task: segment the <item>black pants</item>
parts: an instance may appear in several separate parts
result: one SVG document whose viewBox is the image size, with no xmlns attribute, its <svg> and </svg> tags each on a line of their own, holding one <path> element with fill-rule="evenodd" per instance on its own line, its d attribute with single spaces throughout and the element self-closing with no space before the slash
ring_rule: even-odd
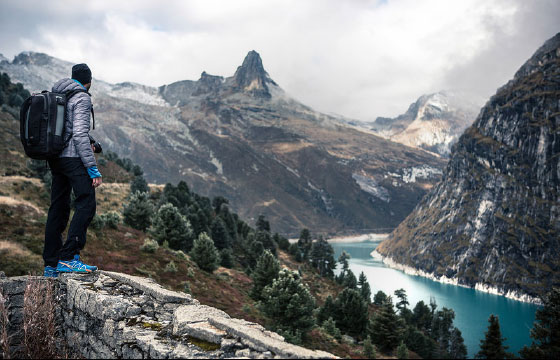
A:
<svg viewBox="0 0 560 360">
<path fill-rule="evenodd" d="M 51 204 L 49 209 L 45 235 L 45 244 L 43 254 L 45 265 L 56 267 L 59 260 L 71 260 L 85 247 L 87 229 L 95 214 L 96 209 L 95 190 L 92 186 L 92 180 L 89 176 L 80 158 L 59 158 L 49 161 L 52 175 Z M 73 189 L 75 197 L 75 211 L 69 228 L 66 243 L 62 244 L 62 235 L 69 221 L 71 194 Z"/>
</svg>

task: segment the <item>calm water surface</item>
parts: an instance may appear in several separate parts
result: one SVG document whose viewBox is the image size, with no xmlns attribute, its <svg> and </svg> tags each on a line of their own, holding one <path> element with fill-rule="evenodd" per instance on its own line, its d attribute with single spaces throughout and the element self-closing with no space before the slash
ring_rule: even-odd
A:
<svg viewBox="0 0 560 360">
<path fill-rule="evenodd" d="M 381 290 L 391 296 L 396 289 L 402 288 L 406 290 L 411 309 L 421 299 L 428 305 L 431 297 L 435 298 L 439 309 L 443 306 L 454 309 L 456 316 L 454 323 L 461 331 L 471 359 L 479 350 L 479 341 L 483 338 L 488 325 L 488 318 L 492 313 L 499 317 L 503 337 L 507 338 L 506 343 L 509 347 L 509 351 L 516 353 L 525 345 L 530 345 L 529 331 L 532 326 L 538 306 L 508 299 L 507 298 L 453 285 L 444 284 L 419 276 L 408 275 L 403 272 L 389 268 L 379 260 L 373 258 L 370 254 L 382 240 L 373 241 L 348 243 L 331 243 L 335 251 L 336 260 L 340 254 L 344 250 L 351 255 L 350 268 L 357 278 L 362 270 L 366 275 L 372 288 L 372 295 Z"/>
</svg>

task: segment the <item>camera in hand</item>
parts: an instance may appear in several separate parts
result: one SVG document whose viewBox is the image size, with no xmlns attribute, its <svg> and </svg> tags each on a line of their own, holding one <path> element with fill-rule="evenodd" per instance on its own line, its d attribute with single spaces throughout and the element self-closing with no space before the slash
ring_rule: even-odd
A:
<svg viewBox="0 0 560 360">
<path fill-rule="evenodd" d="M 101 144 L 94 139 L 91 135 L 89 135 L 90 143 L 94 148 L 94 153 L 102 153 L 102 148 Z"/>
</svg>

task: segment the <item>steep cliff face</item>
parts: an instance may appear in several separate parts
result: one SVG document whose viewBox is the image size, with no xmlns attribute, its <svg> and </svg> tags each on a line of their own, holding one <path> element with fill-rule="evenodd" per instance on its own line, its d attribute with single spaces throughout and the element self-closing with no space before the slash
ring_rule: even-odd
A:
<svg viewBox="0 0 560 360">
<path fill-rule="evenodd" d="M 94 78 L 92 92 L 98 125 L 92 135 L 109 148 L 143 166 L 148 181 L 159 183 L 186 181 L 193 190 L 205 196 L 224 196 L 230 200 L 233 209 L 250 222 L 264 213 L 274 225 L 274 230 L 295 237 L 303 227 L 321 233 L 382 230 L 387 231 L 398 225 L 427 191 L 440 179 L 445 161 L 427 152 L 402 145 L 349 126 L 338 118 L 317 112 L 289 96 L 269 76 L 258 53 L 251 50 L 233 76 L 225 77 L 203 73 L 198 81 L 185 80 L 155 88 L 131 82 L 112 84 Z M 0 61 L 0 72 L 7 72 L 14 81 L 22 82 L 30 91 L 47 89 L 58 79 L 69 75 L 72 64 L 39 53 L 21 53 L 12 62 Z"/>
<path fill-rule="evenodd" d="M 543 45 L 520 69 L 512 80 L 498 90 L 481 111 L 475 122 L 461 137 L 454 147 L 443 179 L 377 250 L 390 261 L 426 275 L 508 295 L 527 299 L 541 295 L 552 287 L 560 285 L 560 168 L 560 32 Z"/>
</svg>

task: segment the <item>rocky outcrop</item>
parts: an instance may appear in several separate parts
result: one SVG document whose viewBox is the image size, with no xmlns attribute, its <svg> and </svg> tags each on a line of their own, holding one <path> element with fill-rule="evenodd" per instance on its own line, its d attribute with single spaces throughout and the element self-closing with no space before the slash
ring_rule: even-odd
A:
<svg viewBox="0 0 560 360">
<path fill-rule="evenodd" d="M 389 262 L 424 275 L 528 301 L 534 301 L 554 286 L 560 285 L 560 133 L 560 33 L 545 43 L 505 86 L 501 87 L 483 108 L 474 124 L 463 134 L 454 148 L 443 179 L 377 250 Z"/>
<path fill-rule="evenodd" d="M 47 283 L 54 287 L 53 301 L 57 322 L 58 347 L 64 345 L 71 353 L 86 358 L 273 358 L 334 358 L 332 354 L 307 349 L 287 343 L 279 334 L 268 331 L 258 324 L 231 318 L 223 311 L 200 304 L 189 295 L 166 290 L 149 279 L 118 273 L 102 271 L 91 275 L 61 275 L 57 281 L 39 277 L 20 277 L 0 279 L 0 289 L 8 309 L 10 322 L 8 330 L 12 347 L 12 355 L 21 354 L 23 343 L 24 297 L 26 286 L 38 283 Z"/>
</svg>

